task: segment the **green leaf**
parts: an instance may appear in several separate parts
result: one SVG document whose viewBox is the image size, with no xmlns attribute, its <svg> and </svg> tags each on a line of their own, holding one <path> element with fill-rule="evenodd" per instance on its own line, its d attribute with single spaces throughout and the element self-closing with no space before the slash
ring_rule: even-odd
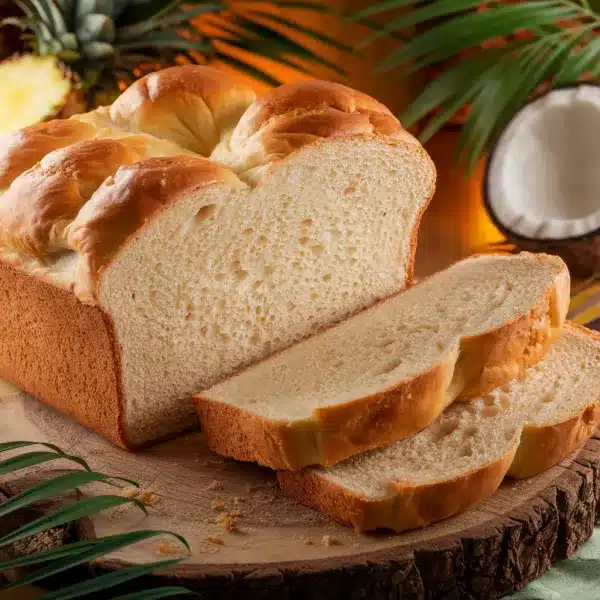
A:
<svg viewBox="0 0 600 600">
<path fill-rule="evenodd" d="M 78 457 L 58 452 L 34 451 L 6 459 L 0 462 L 0 475 L 4 475 L 15 471 L 21 469 L 36 465 L 42 464 L 46 462 L 59 459 L 63 459 L 75 462 L 81 465 L 87 470 L 91 470 L 86 461 Z"/>
<path fill-rule="evenodd" d="M 113 11 L 113 0 L 76 0 L 75 5 L 75 17 L 77 21 L 89 14 L 96 13 L 111 16 Z"/>
<path fill-rule="evenodd" d="M 0 518 L 5 516 L 15 510 L 23 508 L 37 502 L 76 488 L 91 482 L 111 480 L 117 480 L 124 481 L 133 485 L 139 488 L 139 484 L 132 480 L 120 477 L 113 477 L 100 473 L 89 471 L 75 471 L 70 473 L 56 477 L 43 483 L 13 496 L 0 504 Z"/>
<path fill-rule="evenodd" d="M 81 548 L 76 554 L 72 554 L 62 559 L 54 561 L 17 581 L 3 588 L 7 590 L 37 582 L 65 571 L 126 546 L 131 545 L 132 541 L 128 541 L 122 537 L 119 539 L 100 538 L 97 543 L 86 548 Z M 153 533 L 153 535 L 137 536 L 137 541 L 149 538 L 159 534 Z M 180 536 L 173 534 L 188 547 L 187 542 Z"/>
<path fill-rule="evenodd" d="M 108 550 L 104 553 L 113 552 L 121 548 L 126 547 L 147 539 L 161 535 L 170 535 L 175 537 L 190 551 L 188 543 L 183 536 L 169 531 L 161 530 L 139 530 L 126 533 L 80 541 L 26 555 L 0 563 L 0 572 L 4 572 L 10 569 L 25 567 L 71 557 L 77 557 L 79 553 L 100 546 L 104 548 L 111 546 L 112 550 Z"/>
<path fill-rule="evenodd" d="M 215 12 L 219 10 L 219 5 L 215 3 L 207 3 L 197 8 L 183 11 L 179 11 L 161 19 L 153 19 L 119 28 L 117 31 L 117 39 L 120 41 L 127 41 L 131 39 L 135 39 L 148 32 L 160 28 L 169 28 L 175 25 L 189 21 L 207 13 Z"/>
<path fill-rule="evenodd" d="M 94 60 L 101 60 L 113 56 L 115 52 L 115 47 L 112 43 L 97 41 L 91 41 L 93 42 L 88 42 L 82 45 L 82 52 L 85 57 Z"/>
<path fill-rule="evenodd" d="M 311 38 L 317 40 L 344 52 L 352 52 L 353 48 L 328 35 L 306 26 L 301 25 L 289 19 L 279 16 L 257 10 L 247 11 L 251 14 L 265 18 L 290 28 L 291 29 L 305 34 Z"/>
<path fill-rule="evenodd" d="M 473 87 L 478 90 L 477 84 L 481 75 L 496 64 L 500 58 L 506 54 L 505 48 L 492 48 L 458 62 L 440 73 L 434 80 L 429 83 L 418 97 L 409 106 L 401 117 L 401 122 L 408 127 L 414 124 L 432 111 L 457 95 L 461 95 L 466 87 Z"/>
<path fill-rule="evenodd" d="M 80 18 L 77 23 L 76 32 L 78 39 L 84 43 L 95 41 L 112 43 L 115 38 L 115 30 L 114 25 L 110 16 L 97 13 L 91 13 Z"/>
<path fill-rule="evenodd" d="M 414 62 L 411 70 L 415 71 L 443 60 L 450 58 L 467 49 L 475 47 L 486 41 L 502 36 L 512 35 L 515 30 L 540 25 L 550 25 L 561 19 L 574 19 L 578 16 L 577 5 L 563 5 L 560 0 L 538 0 L 521 4 L 501 5 L 484 12 L 474 12 L 448 19 L 443 23 L 428 30 L 421 35 L 415 37 L 403 46 L 396 50 L 377 67 L 379 71 L 387 70 L 407 62 Z"/>
<path fill-rule="evenodd" d="M 362 48 L 383 37 L 395 31 L 400 31 L 424 22 L 440 18 L 449 15 L 463 12 L 481 5 L 481 0 L 455 0 L 452 2 L 445 1 L 439 2 L 432 2 L 420 9 L 415 9 L 407 13 L 393 19 L 381 29 L 363 40 L 358 47 Z"/>
<path fill-rule="evenodd" d="M 469 169 L 473 167 L 491 139 L 514 115 L 535 89 L 551 75 L 571 48 L 575 40 L 562 40 L 555 36 L 547 36 L 530 45 L 515 56 L 508 57 L 490 70 L 480 94 L 471 107 L 471 112 L 459 139 L 460 145 L 465 147 L 465 152 Z"/>
<path fill-rule="evenodd" d="M 214 57 L 222 62 L 234 67 L 271 86 L 277 86 L 282 84 L 283 82 L 266 72 L 260 69 L 238 59 L 232 56 L 227 55 L 223 53 L 216 52 Z"/>
<path fill-rule="evenodd" d="M 169 566 L 179 562 L 179 559 L 170 559 L 142 565 L 121 569 L 78 583 L 66 587 L 60 590 L 43 595 L 39 600 L 69 600 L 82 597 L 99 591 L 103 591 L 121 584 L 151 573 L 158 568 Z"/>
<path fill-rule="evenodd" d="M 370 6 L 357 12 L 351 16 L 351 20 L 356 21 L 381 13 L 409 6 L 416 6 L 431 0 L 383 0 L 385 1 L 372 3 Z"/>
<path fill-rule="evenodd" d="M 60 11 L 54 3 L 53 0 L 26 0 L 27 3 L 39 17 L 42 20 L 48 25 L 52 32 L 53 36 L 59 36 L 67 33 L 67 29 L 66 24 Z"/>
<path fill-rule="evenodd" d="M 158 600 L 164 598 L 169 598 L 174 596 L 189 595 L 201 596 L 197 593 L 185 588 L 171 586 L 169 587 L 155 588 L 151 590 L 144 590 L 119 596 L 112 600 Z"/>
<path fill-rule="evenodd" d="M 238 43 L 244 43 L 243 48 L 258 55 L 276 60 L 283 53 L 288 53 L 322 65 L 341 75 L 346 74 L 339 66 L 307 48 L 302 44 L 291 39 L 284 33 L 276 30 L 267 25 L 253 21 L 239 15 L 231 18 L 233 23 L 241 27 L 253 36 L 242 37 L 242 33 L 238 33 Z"/>
<path fill-rule="evenodd" d="M 171 10 L 175 8 L 181 4 L 181 0 L 146 0 L 143 2 L 128 2 L 122 12 L 117 23 L 117 27 L 122 27 L 136 23 L 158 18 L 164 16 Z"/>
<path fill-rule="evenodd" d="M 58 446 L 52 444 L 40 442 L 26 441 L 14 441 L 12 442 L 8 442 L 0 443 L 0 452 L 10 451 L 10 450 L 36 445 L 41 445 L 57 451 L 55 452 L 64 453 Z"/>
<path fill-rule="evenodd" d="M 555 75 L 552 81 L 552 86 L 559 86 L 575 82 L 583 76 L 586 72 L 591 71 L 597 66 L 600 61 L 600 37 L 596 36 L 587 43 L 585 47 L 578 52 L 569 55 Z"/>
<path fill-rule="evenodd" d="M 0 538 L 0 547 L 2 547 L 48 529 L 71 522 L 98 512 L 128 503 L 134 504 L 147 515 L 147 511 L 143 503 L 134 498 L 125 498 L 117 496 L 95 496 L 95 497 L 84 499 L 58 509 L 52 513 L 38 518 L 8 534 Z"/>
<path fill-rule="evenodd" d="M 120 51 L 146 48 L 156 46 L 163 48 L 170 48 L 180 50 L 192 50 L 200 52 L 208 52 L 212 51 L 212 47 L 205 40 L 194 40 L 182 37 L 172 32 L 153 31 L 145 35 L 142 40 L 123 43 L 116 46 Z"/>
</svg>

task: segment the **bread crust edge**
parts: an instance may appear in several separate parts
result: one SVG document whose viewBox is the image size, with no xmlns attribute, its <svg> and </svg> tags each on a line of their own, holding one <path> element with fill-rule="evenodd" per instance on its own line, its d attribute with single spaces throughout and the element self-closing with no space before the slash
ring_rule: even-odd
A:
<svg viewBox="0 0 600 600">
<path fill-rule="evenodd" d="M 528 313 L 517 316 L 497 328 L 479 335 L 461 338 L 461 357 L 448 357 L 415 378 L 406 379 L 381 392 L 341 405 L 315 410 L 311 419 L 292 422 L 265 418 L 250 411 L 201 394 L 195 396 L 201 426 L 210 448 L 217 453 L 240 460 L 251 461 L 276 469 L 296 471 L 311 465 L 330 466 L 353 455 L 399 440 L 431 423 L 459 395 L 463 401 L 489 391 L 521 375 L 545 356 L 564 323 L 568 302 L 569 278 L 565 265 L 538 303 Z M 408 401 L 415 410 L 403 410 Z"/>
</svg>

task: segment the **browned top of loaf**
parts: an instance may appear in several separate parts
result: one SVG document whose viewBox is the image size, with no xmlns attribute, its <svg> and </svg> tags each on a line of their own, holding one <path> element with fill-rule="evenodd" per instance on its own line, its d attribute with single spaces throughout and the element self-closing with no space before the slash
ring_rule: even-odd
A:
<svg viewBox="0 0 600 600">
<path fill-rule="evenodd" d="M 138 230 L 144 227 L 151 218 L 169 204 L 204 186 L 221 181 L 236 185 L 238 181 L 234 174 L 226 168 L 204 158 L 180 155 L 171 157 L 152 158 L 127 166 L 120 167 L 114 175 L 107 178 L 90 201 L 86 203 L 70 226 L 68 238 L 69 246 L 85 257 L 85 262 L 96 275 L 123 244 Z"/>
<path fill-rule="evenodd" d="M 189 66 L 165 69 L 142 78 L 125 91 L 111 106 L 61 121 L 54 121 L 29 127 L 3 137 L 0 146 L 0 259 L 22 268 L 46 269 L 51 282 L 53 257 L 72 251 L 84 256 L 89 264 L 76 272 L 94 280 L 98 271 L 159 208 L 179 199 L 186 191 L 219 181 L 242 186 L 239 176 L 257 165 L 269 164 L 320 138 L 360 135 L 374 136 L 395 143 L 398 139 L 417 144 L 383 105 L 364 94 L 341 85 L 319 81 L 281 86 L 257 100 L 252 89 L 231 75 L 209 67 Z M 212 157 L 210 162 L 199 156 Z M 151 157 L 172 157 L 166 160 Z M 94 301 L 86 294 L 85 301 Z"/>
<path fill-rule="evenodd" d="M 0 136 L 0 191 L 8 187 L 16 177 L 37 163 L 47 154 L 52 151 L 69 145 L 75 142 L 91 138 L 95 130 L 91 125 L 73 120 L 55 120 L 31 126 Z"/>
</svg>

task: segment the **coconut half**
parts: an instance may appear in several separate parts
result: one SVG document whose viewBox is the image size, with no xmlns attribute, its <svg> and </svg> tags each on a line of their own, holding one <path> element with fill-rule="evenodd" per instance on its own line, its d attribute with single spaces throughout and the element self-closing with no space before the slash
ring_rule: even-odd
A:
<svg viewBox="0 0 600 600">
<path fill-rule="evenodd" d="M 563 256 L 574 273 L 587 276 L 597 271 L 600 264 L 600 144 L 600 87 L 589 84 L 580 84 L 550 91 L 525 105 L 510 122 L 493 147 L 488 160 L 483 184 L 484 200 L 489 214 L 500 230 L 520 247 L 552 252 Z"/>
</svg>

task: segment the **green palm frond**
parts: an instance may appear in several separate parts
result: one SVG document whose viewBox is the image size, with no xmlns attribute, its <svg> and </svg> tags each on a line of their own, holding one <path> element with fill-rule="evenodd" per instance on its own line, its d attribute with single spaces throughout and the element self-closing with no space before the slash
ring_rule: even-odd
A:
<svg viewBox="0 0 600 600">
<path fill-rule="evenodd" d="M 564 85 L 598 76 L 600 68 L 600 2 L 565 0 L 539 0 L 517 3 L 498 0 L 485 3 L 485 10 L 477 10 L 484 3 L 471 0 L 383 0 L 358 13 L 358 17 L 371 16 L 392 10 L 405 9 L 400 15 L 390 19 L 381 31 L 376 32 L 364 41 L 365 45 L 386 34 L 416 28 L 416 32 L 381 62 L 378 69 L 384 72 L 401 65 L 411 72 L 432 68 L 440 74 L 431 80 L 401 118 L 407 127 L 428 116 L 428 121 L 420 134 L 421 141 L 427 141 L 465 105 L 470 106 L 459 142 L 459 150 L 469 168 L 473 166 L 524 103 L 543 87 Z"/>
<path fill-rule="evenodd" d="M 80 519 L 121 505 L 130 504 L 147 513 L 144 504 L 137 499 L 114 495 L 103 495 L 79 499 L 63 505 L 41 516 L 29 520 L 0 538 L 0 549 L 2 556 L 0 563 L 0 572 L 4 573 L 18 569 L 38 567 L 0 589 L 0 591 L 18 588 L 29 584 L 47 581 L 54 576 L 65 572 L 105 555 L 144 540 L 165 535 L 173 537 L 189 552 L 190 548 L 184 537 L 176 533 L 162 530 L 141 530 L 92 539 L 86 539 L 47 549 L 23 554 L 17 550 L 19 542 L 23 543 L 43 533 L 74 522 Z M 21 469 L 40 466 L 52 460 L 65 459 L 80 465 L 86 470 L 63 471 L 35 486 L 10 497 L 0 504 L 0 518 L 5 518 L 42 501 L 47 501 L 55 496 L 74 491 L 87 484 L 100 482 L 116 485 L 123 482 L 138 486 L 135 481 L 92 471 L 84 460 L 64 452 L 57 446 L 50 444 L 40 444 L 49 449 L 16 454 L 0 462 L 0 474 L 9 474 Z M 67 586 L 44 595 L 42 600 L 68 600 L 111 589 L 130 581 L 176 563 L 179 559 L 167 559 L 161 561 L 134 566 L 84 580 L 70 578 L 71 583 Z M 188 590 L 178 585 L 137 592 L 118 596 L 121 600 L 156 599 L 193 594 Z M 0 444 L 0 452 L 7 452 L 35 446 L 37 442 L 17 441 Z"/>
</svg>

